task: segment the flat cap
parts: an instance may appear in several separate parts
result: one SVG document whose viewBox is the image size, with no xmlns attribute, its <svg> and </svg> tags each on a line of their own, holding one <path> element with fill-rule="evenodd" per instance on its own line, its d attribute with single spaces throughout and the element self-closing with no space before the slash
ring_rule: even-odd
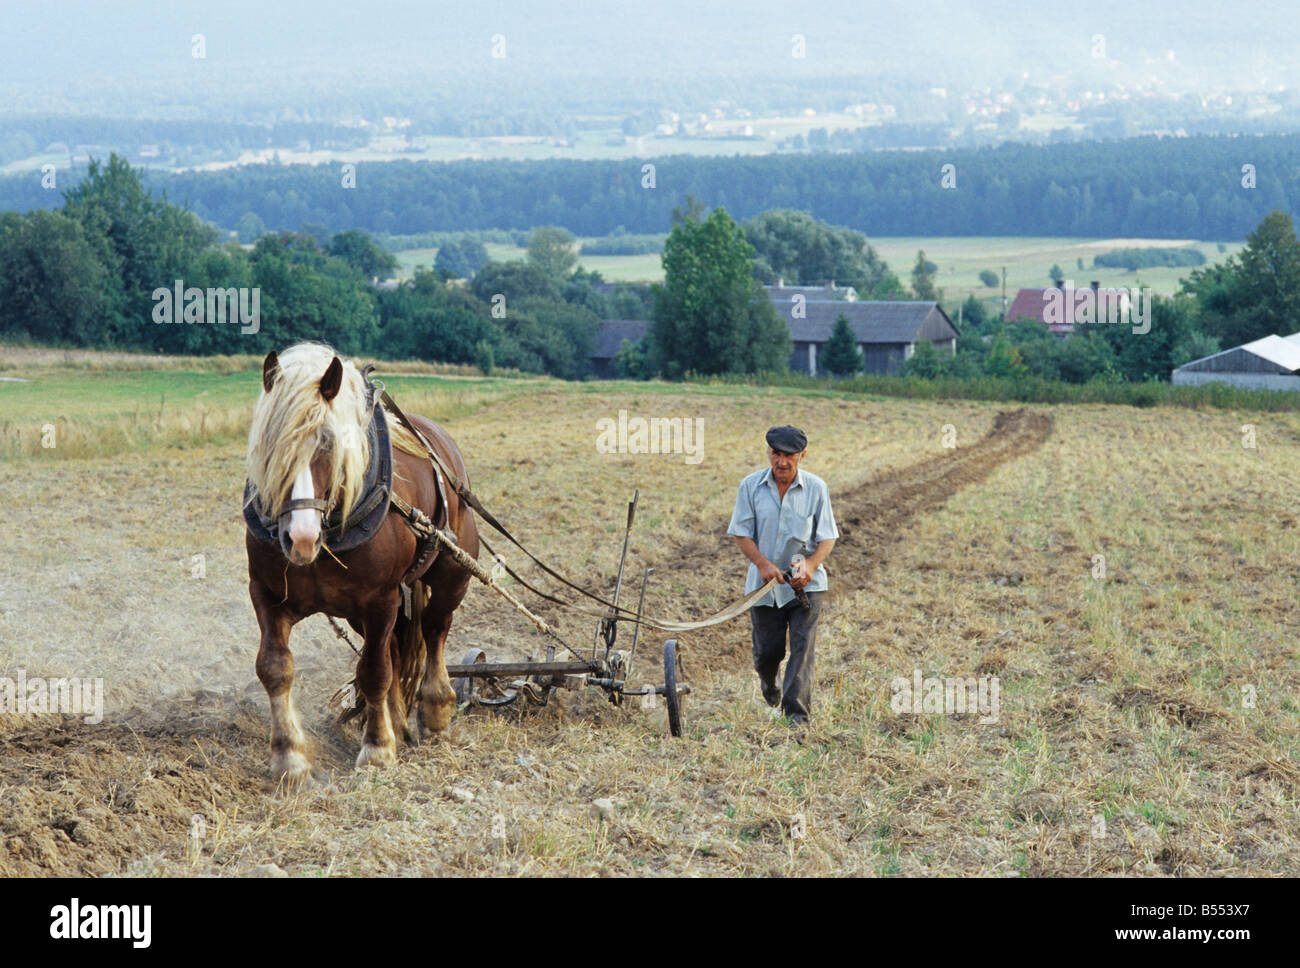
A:
<svg viewBox="0 0 1300 968">
<path fill-rule="evenodd" d="M 807 438 L 803 431 L 793 426 L 779 426 L 770 428 L 766 435 L 767 444 L 774 450 L 784 453 L 791 454 L 800 453 L 806 449 Z"/>
</svg>

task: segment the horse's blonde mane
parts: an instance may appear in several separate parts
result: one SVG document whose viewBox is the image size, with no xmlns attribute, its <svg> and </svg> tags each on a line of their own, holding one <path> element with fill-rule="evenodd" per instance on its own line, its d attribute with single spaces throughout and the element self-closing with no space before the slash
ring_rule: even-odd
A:
<svg viewBox="0 0 1300 968">
<path fill-rule="evenodd" d="M 345 520 L 358 499 L 370 457 L 365 381 L 352 361 L 341 358 L 343 376 L 340 391 L 329 403 L 320 394 L 320 380 L 336 354 L 332 348 L 318 343 L 298 343 L 279 355 L 279 373 L 269 393 L 263 390 L 255 406 L 249 437 L 246 474 L 255 491 L 253 502 L 264 517 L 278 518 L 289 500 L 294 480 L 319 449 L 325 448 L 329 462 L 327 492 L 323 497 L 331 511 L 337 508 Z M 420 457 L 427 453 L 413 435 L 392 418 L 389 425 L 392 446 Z"/>
</svg>

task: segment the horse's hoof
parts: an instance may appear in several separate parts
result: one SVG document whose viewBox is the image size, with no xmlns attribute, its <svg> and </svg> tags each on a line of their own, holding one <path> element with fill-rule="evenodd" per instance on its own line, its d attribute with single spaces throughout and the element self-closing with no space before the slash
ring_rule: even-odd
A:
<svg viewBox="0 0 1300 968">
<path fill-rule="evenodd" d="M 275 756 L 272 769 L 272 773 L 280 782 L 286 790 L 298 790 L 307 788 L 312 784 L 311 765 L 309 760 L 301 753 L 294 750 Z"/>
<path fill-rule="evenodd" d="M 422 745 L 435 743 L 448 735 L 448 727 L 438 730 L 426 726 L 423 717 L 418 718 L 416 734 L 418 738 L 418 745 Z"/>
<path fill-rule="evenodd" d="M 427 705 L 421 705 L 418 718 L 421 731 L 425 738 L 430 738 L 443 734 L 447 731 L 456 708 L 454 702 L 439 706 Z"/>
<path fill-rule="evenodd" d="M 394 765 L 396 761 L 395 751 L 391 748 L 366 743 L 361 749 L 356 762 L 356 768 L 360 769 L 367 766 L 386 767 Z"/>
</svg>

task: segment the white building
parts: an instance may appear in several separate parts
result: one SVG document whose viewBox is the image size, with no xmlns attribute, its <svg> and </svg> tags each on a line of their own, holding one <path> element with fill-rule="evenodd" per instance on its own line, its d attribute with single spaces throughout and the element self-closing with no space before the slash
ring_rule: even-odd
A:
<svg viewBox="0 0 1300 968">
<path fill-rule="evenodd" d="M 1271 335 L 1188 363 L 1171 371 L 1172 383 L 1176 385 L 1197 385 L 1218 382 L 1245 388 L 1300 391 L 1300 332 L 1286 337 Z"/>
</svg>

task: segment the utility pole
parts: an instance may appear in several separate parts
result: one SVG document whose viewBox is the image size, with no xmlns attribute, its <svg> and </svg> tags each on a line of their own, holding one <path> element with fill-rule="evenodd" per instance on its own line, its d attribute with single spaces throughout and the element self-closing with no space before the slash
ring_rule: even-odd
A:
<svg viewBox="0 0 1300 968">
<path fill-rule="evenodd" d="M 1005 320 L 1007 307 L 1006 284 L 1006 280 L 1007 270 L 1005 266 L 1002 269 L 1002 315 Z"/>
</svg>

